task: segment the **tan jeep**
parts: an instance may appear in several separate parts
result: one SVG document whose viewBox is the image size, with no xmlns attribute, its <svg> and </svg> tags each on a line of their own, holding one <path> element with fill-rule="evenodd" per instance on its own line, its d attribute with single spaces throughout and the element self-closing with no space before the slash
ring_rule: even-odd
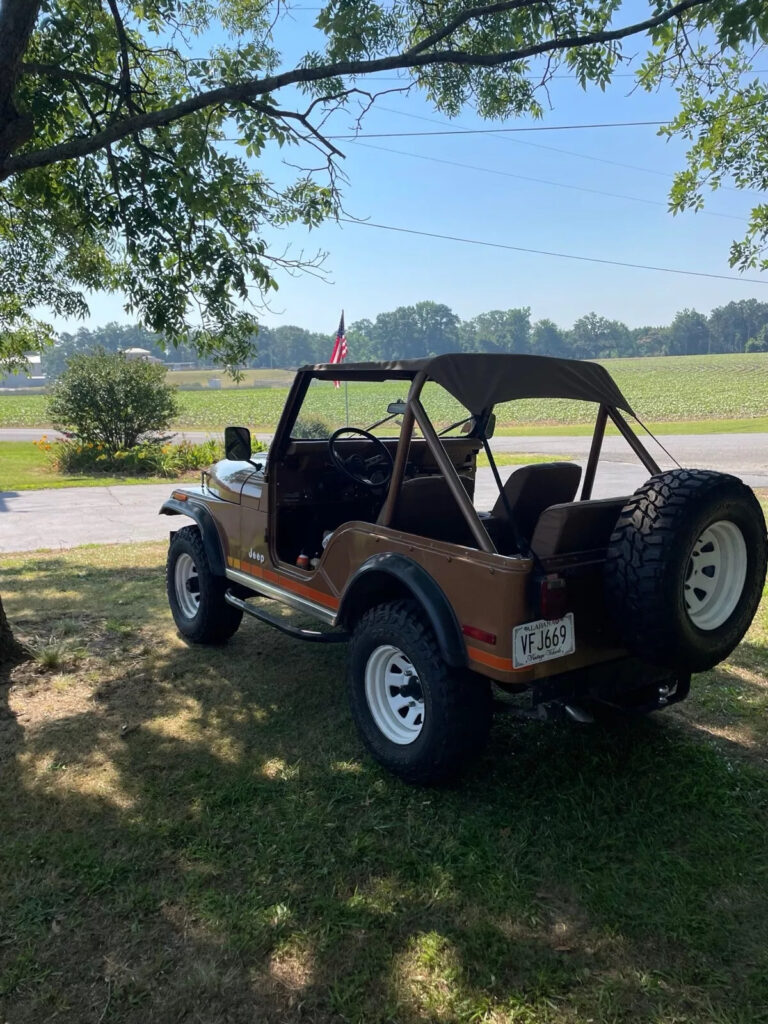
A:
<svg viewBox="0 0 768 1024">
<path fill-rule="evenodd" d="M 483 747 L 494 709 L 509 706 L 499 691 L 529 693 L 531 714 L 561 711 L 586 720 L 594 704 L 648 712 L 685 698 L 692 672 L 708 669 L 727 656 L 744 635 L 758 607 L 766 571 L 766 527 L 753 492 L 734 476 L 687 468 L 662 472 L 627 424 L 624 414 L 635 415 L 606 370 L 595 363 L 522 355 L 449 354 L 422 360 L 303 367 L 297 373 L 268 455 L 252 455 L 248 429 L 226 428 L 226 458 L 204 473 L 201 486 L 178 488 L 160 511 L 190 517 L 195 523 L 172 534 L 167 565 L 168 598 L 179 631 L 193 643 L 222 643 L 236 632 L 244 612 L 308 642 L 349 642 L 348 688 L 352 714 L 364 742 L 377 761 L 409 781 L 431 783 L 451 775 Z M 556 462 L 521 467 L 502 484 L 489 443 L 497 403 L 539 396 L 594 402 L 596 421 L 587 467 Z M 613 422 L 649 473 L 648 481 L 632 495 L 594 501 L 591 494 L 607 422 Z M 324 437 L 307 437 L 305 418 L 317 407 L 343 409 L 343 392 L 334 381 L 352 382 L 352 420 L 367 383 L 380 397 L 382 381 L 391 383 L 393 399 L 407 388 L 407 399 L 393 401 L 367 429 L 347 425 Z M 486 451 L 499 496 L 487 511 L 474 508 L 477 453 Z M 254 596 L 272 598 L 317 620 L 327 629 L 300 629 L 248 602 Z M 456 421 L 438 434 L 428 413 L 441 388 L 456 400 Z"/>
</svg>

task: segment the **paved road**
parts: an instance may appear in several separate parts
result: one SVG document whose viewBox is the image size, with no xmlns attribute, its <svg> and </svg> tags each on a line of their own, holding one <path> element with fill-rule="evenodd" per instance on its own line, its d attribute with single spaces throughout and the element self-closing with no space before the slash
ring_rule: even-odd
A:
<svg viewBox="0 0 768 1024">
<path fill-rule="evenodd" d="M 661 435 L 659 441 L 681 465 L 717 469 L 744 477 L 749 476 L 758 477 L 765 481 L 751 486 L 768 486 L 768 433 L 745 433 L 741 434 L 721 434 Z M 585 461 L 589 451 L 591 437 L 495 437 L 492 443 L 494 450 L 510 452 L 532 452 L 555 455 L 570 455 Z M 609 436 L 604 439 L 600 460 L 630 464 L 637 460 L 622 437 Z M 643 443 L 653 457 L 662 467 L 673 466 L 672 462 L 654 441 L 646 437 Z"/>
<path fill-rule="evenodd" d="M 660 439 L 665 448 L 683 465 L 717 469 L 760 478 L 761 482 L 752 486 L 768 486 L 768 433 L 745 433 L 741 434 L 697 434 L 663 435 Z M 591 440 L 590 436 L 526 437 L 499 436 L 492 440 L 493 450 L 501 452 L 529 452 L 559 456 L 567 455 L 586 461 Z M 616 436 L 605 437 L 601 457 L 604 461 L 632 464 L 636 459 L 623 438 Z M 39 428 L 0 428 L 0 441 L 32 441 L 38 439 L 46 432 Z M 211 438 L 223 438 L 223 431 L 183 431 L 175 435 L 179 440 L 187 439 L 196 443 Z M 652 440 L 646 438 L 648 450 L 662 466 L 672 466 L 672 462 Z M 273 435 L 258 432 L 254 437 L 268 444 Z M 48 438 L 60 436 L 54 431 L 48 431 Z"/>
<path fill-rule="evenodd" d="M 164 539 L 174 521 L 157 515 L 159 507 L 172 488 L 171 484 L 58 489 L 45 491 L 0 492 L 0 552 L 69 547 L 87 543 L 108 543 Z M 741 435 L 679 435 L 663 437 L 663 443 L 682 464 L 713 468 L 735 473 L 754 487 L 768 487 L 768 434 L 745 434 Z M 630 493 L 648 477 L 621 438 L 606 438 L 604 457 L 598 471 L 594 496 L 599 497 Z M 494 440 L 493 446 L 496 451 L 532 451 L 560 456 L 571 455 L 583 465 L 586 460 L 590 439 L 586 437 L 526 438 L 501 437 Z M 491 508 L 497 494 L 490 470 L 484 469 L 478 472 L 476 503 L 479 508 Z M 657 460 L 665 468 L 673 463 L 661 453 Z M 503 478 L 517 467 L 503 467 Z M 0 431 L 0 440 L 6 439 L 10 431 Z M 41 432 L 29 431 L 31 440 Z M 191 434 L 193 440 L 207 435 Z"/>
<path fill-rule="evenodd" d="M 69 488 L 13 492 L 0 492 L 0 552 L 21 551 L 49 548 L 58 549 L 93 543 L 111 543 L 154 540 L 167 537 L 172 519 L 158 516 L 158 509 L 173 488 L 171 483 L 157 485 Z"/>
</svg>

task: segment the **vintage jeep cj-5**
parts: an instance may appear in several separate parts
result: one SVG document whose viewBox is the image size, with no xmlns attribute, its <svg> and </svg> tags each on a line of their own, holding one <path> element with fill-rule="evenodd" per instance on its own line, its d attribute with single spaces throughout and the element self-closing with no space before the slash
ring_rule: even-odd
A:
<svg viewBox="0 0 768 1024">
<path fill-rule="evenodd" d="M 746 632 L 760 601 L 766 569 L 766 526 L 754 493 L 734 476 L 692 468 L 662 472 L 624 419 L 633 411 L 605 368 L 593 363 L 523 355 L 450 354 L 422 360 L 303 367 L 296 376 L 268 455 L 252 456 L 248 429 L 226 428 L 226 458 L 204 473 L 201 486 L 177 488 L 160 511 L 190 517 L 195 523 L 172 534 L 167 565 L 168 598 L 179 632 L 195 643 L 222 643 L 236 632 L 244 612 L 306 641 L 349 642 L 348 690 L 352 714 L 364 742 L 377 761 L 410 782 L 432 783 L 456 772 L 485 743 L 493 709 L 510 705 L 503 692 L 529 693 L 529 713 L 562 712 L 583 720 L 595 704 L 649 712 L 681 700 L 689 693 L 691 673 L 709 669 L 728 655 Z M 596 405 L 594 436 L 584 474 L 575 463 L 555 462 L 521 467 L 502 484 L 489 443 L 497 403 L 543 397 L 581 400 Z M 392 382 L 393 398 L 407 383 L 408 399 L 393 401 L 367 429 L 347 426 L 319 438 L 306 438 L 301 414 L 343 403 L 333 381 L 352 382 L 353 413 L 366 384 L 380 396 L 382 382 Z M 633 495 L 597 500 L 591 498 L 605 427 L 611 420 L 651 476 Z M 492 509 L 476 511 L 474 505 L 477 453 L 484 448 L 499 492 Z M 255 596 L 272 598 L 332 628 L 302 629 L 248 602 Z M 438 433 L 427 410 L 450 402 L 440 389 L 456 400 L 456 422 Z M 400 436 L 386 436 L 386 426 L 397 423 Z"/>
</svg>

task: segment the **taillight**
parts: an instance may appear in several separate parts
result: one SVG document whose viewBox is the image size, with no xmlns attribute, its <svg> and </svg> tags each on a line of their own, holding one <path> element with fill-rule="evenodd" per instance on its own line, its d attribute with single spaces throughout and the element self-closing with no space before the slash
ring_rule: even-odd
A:
<svg viewBox="0 0 768 1024">
<path fill-rule="evenodd" d="M 561 577 L 555 574 L 549 574 L 540 580 L 539 599 L 539 609 L 541 617 L 549 620 L 562 618 L 566 614 L 567 606 L 567 598 L 566 581 Z"/>
<path fill-rule="evenodd" d="M 463 625 L 462 630 L 463 634 L 469 637 L 483 642 L 490 645 L 494 645 L 498 642 L 495 634 L 486 631 L 474 626 L 467 625 Z"/>
</svg>

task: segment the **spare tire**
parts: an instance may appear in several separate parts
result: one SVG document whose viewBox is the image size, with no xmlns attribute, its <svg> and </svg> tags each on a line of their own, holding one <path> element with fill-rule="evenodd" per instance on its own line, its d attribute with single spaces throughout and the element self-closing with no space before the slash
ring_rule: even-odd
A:
<svg viewBox="0 0 768 1024">
<path fill-rule="evenodd" d="M 606 601 L 624 643 L 632 654 L 652 663 L 684 671 L 706 671 L 724 659 L 742 639 L 758 608 L 766 573 L 767 544 L 765 519 L 754 493 L 735 476 L 704 470 L 678 469 L 652 476 L 624 506 L 610 539 L 605 567 Z"/>
</svg>

